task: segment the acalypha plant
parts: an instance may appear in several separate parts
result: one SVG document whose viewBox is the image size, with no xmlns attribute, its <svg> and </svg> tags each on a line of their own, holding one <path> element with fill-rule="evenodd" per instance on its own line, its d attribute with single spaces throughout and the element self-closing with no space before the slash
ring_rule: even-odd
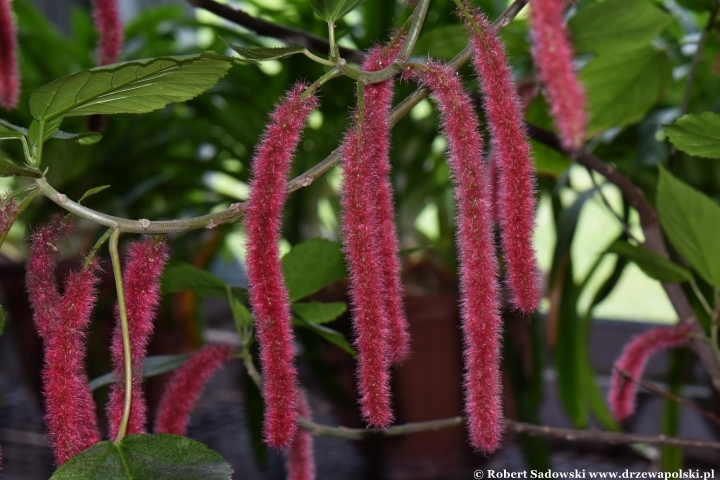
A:
<svg viewBox="0 0 720 480">
<path fill-rule="evenodd" d="M 528 318 L 537 310 L 544 292 L 533 245 L 537 183 L 524 115 L 526 107 L 498 30 L 508 25 L 527 3 L 535 72 L 557 132 L 557 148 L 580 162 L 588 135 L 588 111 L 585 90 L 578 78 L 565 17 L 569 5 L 566 0 L 516 0 L 494 23 L 470 2 L 455 0 L 456 12 L 465 29 L 469 46 L 451 62 L 411 57 L 431 1 L 415 1 L 408 22 L 364 54 L 362 63 L 348 62 L 335 40 L 335 22 L 364 2 L 360 0 L 310 0 L 313 11 L 329 25 L 328 53 L 322 57 L 301 46 L 266 48 L 229 47 L 248 61 L 277 60 L 301 53 L 328 69 L 317 81 L 291 85 L 275 107 L 252 156 L 249 200 L 204 216 L 161 221 L 124 219 L 95 211 L 57 191 L 49 182 L 43 164 L 43 144 L 51 138 L 72 139 L 85 144 L 101 139 L 93 132 L 74 134 L 59 130 L 63 118 L 149 112 L 194 98 L 213 87 L 230 69 L 238 58 L 209 52 L 186 57 L 162 57 L 121 63 L 123 33 L 115 0 L 92 0 L 98 39 L 96 67 L 60 78 L 36 90 L 29 98 L 32 123 L 26 128 L 0 120 L 0 140 L 21 141 L 25 158 L 0 162 L 0 174 L 29 179 L 0 202 L 0 235 L 3 240 L 16 219 L 41 195 L 53 201 L 66 215 L 56 214 L 32 231 L 27 262 L 27 290 L 34 313 L 34 325 L 44 344 L 43 394 L 48 437 L 58 469 L 53 478 L 98 478 L 87 472 L 102 468 L 104 478 L 175 478 L 172 472 L 187 471 L 189 478 L 228 478 L 233 471 L 217 453 L 185 437 L 189 415 L 207 379 L 226 362 L 241 358 L 264 398 L 264 442 L 285 452 L 289 479 L 308 480 L 315 477 L 311 436 L 328 430 L 312 421 L 308 400 L 298 381 L 291 301 L 280 252 L 283 212 L 289 193 L 312 182 L 336 164 L 342 167 L 341 234 L 352 314 L 359 409 L 370 433 L 422 431 L 393 423 L 391 371 L 414 353 L 404 303 L 391 167 L 391 128 L 423 97 L 430 94 L 439 112 L 441 133 L 447 141 L 447 161 L 454 189 L 459 272 L 460 307 L 464 345 L 464 417 L 448 425 L 466 422 L 470 445 L 486 455 L 499 449 L 506 426 L 523 429 L 503 418 L 501 379 L 502 291 L 508 291 L 507 306 Z M 233 221 L 244 221 L 249 308 L 253 317 L 240 332 L 241 348 L 211 343 L 190 356 L 169 381 L 156 412 L 151 417 L 143 391 L 143 366 L 161 298 L 161 277 L 170 257 L 169 233 L 211 228 Z M 87 337 L 102 271 L 99 256 L 107 244 L 116 286 L 116 322 L 110 348 L 114 379 L 106 406 L 108 439 L 103 441 L 85 367 Z M 356 82 L 357 94 L 349 128 L 329 159 L 288 184 L 288 178 L 305 126 L 333 79 L 344 76 Z M 633 339 L 617 362 L 608 403 L 618 421 L 633 414 L 636 384 L 650 355 L 658 349 L 683 346 L 702 335 L 717 353 L 716 330 L 710 339 L 691 323 L 657 329 Z M 20 86 L 15 25 L 9 0 L 0 0 L 0 105 L 8 111 L 18 106 Z M 106 228 L 80 265 L 58 285 L 56 270 L 60 255 L 59 243 L 70 236 L 78 216 Z M 397 81 L 417 84 L 417 92 L 394 108 L 394 88 Z M 471 94 L 457 68 L 471 60 L 480 94 Z M 119 237 L 130 234 L 146 235 L 127 244 L 122 257 Z M 258 342 L 260 371 L 255 370 L 251 344 Z M 490 147 L 484 147 L 480 116 L 487 125 Z M 139 460 L 132 451 L 143 452 L 157 461 Z M 168 457 L 180 458 L 168 469 Z"/>
</svg>

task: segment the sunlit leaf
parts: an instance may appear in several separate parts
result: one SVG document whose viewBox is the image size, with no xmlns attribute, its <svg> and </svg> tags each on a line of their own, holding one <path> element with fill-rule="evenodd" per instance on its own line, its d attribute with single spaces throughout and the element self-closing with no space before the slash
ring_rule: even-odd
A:
<svg viewBox="0 0 720 480">
<path fill-rule="evenodd" d="M 691 272 L 679 265 L 661 256 L 656 253 L 641 246 L 636 246 L 624 241 L 616 241 L 608 248 L 608 252 L 616 253 L 624 257 L 637 264 L 640 269 L 648 276 L 661 282 L 678 283 L 692 280 L 692 276 Z"/>
<path fill-rule="evenodd" d="M 188 290 L 192 291 L 202 296 L 226 298 L 227 294 L 227 286 L 225 282 L 211 273 L 183 262 L 173 261 L 166 268 L 163 274 L 161 288 L 163 294 L 175 293 Z"/>
<path fill-rule="evenodd" d="M 333 22 L 363 3 L 366 1 L 364 0 L 309 0 L 313 10 L 319 17 L 328 22 Z"/>
<path fill-rule="evenodd" d="M 691 155 L 707 158 L 720 159 L 720 115 L 710 111 L 697 114 L 691 114 L 685 115 L 676 120 L 672 125 L 667 125 L 663 127 L 670 141 L 678 149 Z"/>
<path fill-rule="evenodd" d="M 244 59 L 250 61 L 257 62 L 280 59 L 304 52 L 306 48 L 302 46 L 292 46 L 272 48 L 257 47 L 253 48 L 243 47 L 227 42 L 225 43 L 236 52 Z"/>
</svg>

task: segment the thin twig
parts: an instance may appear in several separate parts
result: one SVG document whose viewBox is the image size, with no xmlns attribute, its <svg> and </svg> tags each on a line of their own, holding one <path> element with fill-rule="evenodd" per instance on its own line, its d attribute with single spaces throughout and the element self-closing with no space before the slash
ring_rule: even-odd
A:
<svg viewBox="0 0 720 480">
<path fill-rule="evenodd" d="M 627 236 L 629 238 L 634 240 L 639 243 L 642 243 L 631 231 L 629 226 L 623 217 L 614 210 L 609 201 L 602 190 L 602 186 L 598 184 L 594 176 L 594 172 L 589 168 L 586 168 L 592 182 L 600 197 L 602 202 L 606 208 L 616 219 L 620 225 L 623 231 Z"/>
<path fill-rule="evenodd" d="M 626 380 L 632 382 L 645 389 L 651 392 L 689 408 L 697 412 L 720 426 L 720 418 L 712 413 L 704 409 L 694 402 L 690 401 L 658 387 L 648 382 L 638 379 L 633 378 L 628 372 L 617 368 L 613 369 Z"/>
</svg>

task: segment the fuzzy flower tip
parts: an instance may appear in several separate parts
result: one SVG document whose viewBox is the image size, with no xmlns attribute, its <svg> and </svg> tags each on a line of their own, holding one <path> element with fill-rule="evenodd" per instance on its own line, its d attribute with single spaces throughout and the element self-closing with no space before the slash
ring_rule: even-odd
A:
<svg viewBox="0 0 720 480">
<path fill-rule="evenodd" d="M 17 105 L 19 100 L 20 86 L 17 56 L 17 39 L 12 17 L 12 13 L 9 0 L 0 0 L 0 106 L 7 110 L 13 110 Z"/>
<path fill-rule="evenodd" d="M 499 369 L 501 320 L 499 315 L 497 269 L 492 236 L 491 211 L 482 159 L 482 141 L 479 131 L 479 122 L 470 99 L 455 71 L 447 65 L 431 61 L 413 72 L 418 79 L 432 90 L 440 111 L 443 131 L 449 146 L 449 164 L 454 178 L 458 228 L 457 237 L 460 253 L 461 312 L 464 332 L 466 373 L 465 378 L 465 409 L 468 417 L 471 443 L 477 449 L 487 453 L 495 451 L 499 447 L 502 434 L 501 390 Z"/>
<path fill-rule="evenodd" d="M 683 346 L 688 343 L 691 327 L 683 325 L 670 328 L 656 328 L 643 333 L 633 338 L 624 348 L 621 355 L 615 362 L 608 399 L 610 407 L 617 420 L 623 421 L 634 413 L 635 405 L 636 383 L 627 379 L 618 371 L 623 371 L 636 380 L 640 378 L 649 358 L 658 350 Z"/>
<path fill-rule="evenodd" d="M 117 7 L 116 0 L 93 0 L 95 27 L 99 34 L 99 42 L 97 56 L 97 64 L 101 66 L 115 63 L 120 55 L 123 43 L 123 32 L 122 25 Z"/>
<path fill-rule="evenodd" d="M 166 387 L 158 408 L 158 412 L 155 425 L 155 433 L 168 433 L 176 435 L 185 435 L 191 411 L 198 398 L 205 383 L 219 368 L 233 357 L 233 350 L 230 345 L 207 345 L 195 354 L 180 368 L 176 372 Z"/>
<path fill-rule="evenodd" d="M 154 327 L 153 320 L 160 301 L 160 279 L 164 266 L 168 259 L 168 248 L 165 242 L 156 243 L 154 239 L 150 238 L 132 243 L 128 249 L 125 268 L 123 274 L 123 282 L 130 340 L 133 377 L 131 411 L 127 430 L 128 434 L 146 433 L 147 409 L 142 389 L 142 363 L 145 356 L 149 339 Z M 107 407 L 111 439 L 116 437 L 122 415 L 125 391 L 124 378 L 124 363 L 121 326 L 118 318 L 113 334 L 111 347 L 112 361 L 117 382 L 112 386 Z"/>
<path fill-rule="evenodd" d="M 387 345 L 391 363 L 399 363 L 406 359 L 410 352 L 410 345 L 407 321 L 404 311 L 402 297 L 402 288 L 400 276 L 401 266 L 398 254 L 399 246 L 394 219 L 393 192 L 390 177 L 390 110 L 392 106 L 393 81 L 390 79 L 383 82 L 367 85 L 364 89 L 364 117 L 374 150 L 368 159 L 375 174 L 374 178 L 377 182 L 371 190 L 375 202 L 368 204 L 369 209 L 374 207 L 377 224 L 374 230 L 375 239 L 382 277 L 382 286 L 380 293 L 384 298 L 385 310 L 389 324 Z M 363 70 L 376 71 L 386 67 L 393 61 L 402 46 L 404 37 L 398 37 L 389 45 L 376 47 L 369 51 L 363 64 Z"/>
<path fill-rule="evenodd" d="M 563 17 L 564 8 L 567 2 L 563 0 L 534 0 L 531 6 L 530 23 L 532 30 L 534 62 L 540 79 L 545 88 L 546 94 L 551 107 L 551 112 L 559 132 L 563 147 L 569 150 L 579 149 L 583 144 L 587 120 L 585 109 L 586 101 L 584 89 L 580 83 L 573 69 L 573 53 L 568 37 L 568 32 Z"/>
<path fill-rule="evenodd" d="M 474 67 L 481 81 L 484 107 L 492 136 L 494 159 L 498 167 L 500 215 L 502 230 L 502 245 L 507 264 L 508 280 L 515 307 L 524 312 L 532 312 L 538 307 L 540 297 L 538 269 L 532 242 L 535 212 L 535 182 L 533 164 L 523 121 L 523 109 L 517 93 L 505 49 L 484 15 L 475 14 L 466 22 L 471 34 L 471 42 L 474 54 Z"/>
<path fill-rule="evenodd" d="M 313 441 L 310 433 L 302 429 L 298 428 L 289 447 L 285 452 L 287 475 L 287 480 L 315 480 L 315 465 L 313 455 Z M 298 415 L 307 419 L 311 419 L 311 413 L 305 392 L 299 391 L 298 397 L 297 410 Z"/>
<path fill-rule="evenodd" d="M 15 220 L 18 214 L 19 206 L 15 200 L 16 199 L 11 199 L 11 200 L 1 205 L 0 206 L 0 243 L 7 234 Z"/>
<path fill-rule="evenodd" d="M 281 448 L 290 444 L 296 429 L 295 414 L 296 409 L 297 387 L 294 346 L 288 293 L 284 282 L 278 245 L 281 233 L 282 211 L 287 197 L 286 180 L 290 170 L 290 164 L 299 141 L 302 129 L 311 111 L 318 104 L 314 95 L 303 98 L 304 85 L 296 85 L 273 111 L 269 125 L 252 161 L 252 179 L 245 220 L 247 235 L 247 265 L 250 288 L 250 301 L 255 317 L 255 323 L 260 349 L 260 359 L 264 375 L 263 394 L 265 402 L 264 436 L 269 445 Z"/>
</svg>

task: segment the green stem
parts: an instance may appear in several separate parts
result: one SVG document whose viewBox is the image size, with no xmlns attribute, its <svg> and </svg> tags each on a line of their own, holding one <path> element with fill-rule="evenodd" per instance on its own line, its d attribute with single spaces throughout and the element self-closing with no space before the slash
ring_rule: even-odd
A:
<svg viewBox="0 0 720 480">
<path fill-rule="evenodd" d="M 108 239 L 114 231 L 113 229 L 108 229 L 98 240 L 92 248 L 88 254 L 84 263 L 84 268 L 87 268 L 93 260 L 99 250 L 102 246 Z"/>
<path fill-rule="evenodd" d="M 706 312 L 711 318 L 715 318 L 715 312 L 711 309 L 704 296 L 699 289 L 697 284 L 694 279 L 690 279 L 690 284 L 693 291 L 696 296 L 700 302 Z"/>
<path fill-rule="evenodd" d="M 121 325 L 124 362 L 125 384 L 125 395 L 122 416 L 115 442 L 118 443 L 123 439 L 126 433 L 130 415 L 132 395 L 132 385 L 133 377 L 130 338 L 126 306 L 123 285 L 122 273 L 118 248 L 118 240 L 121 233 L 120 229 L 113 229 L 110 238 L 109 250 L 112 262 L 118 300 L 118 307 Z"/>
<path fill-rule="evenodd" d="M 37 138 L 38 143 L 35 150 L 34 160 L 33 165 L 37 167 L 41 164 L 43 151 L 44 137 L 45 125 L 45 121 L 39 121 L 39 127 L 38 140 Z"/>
<path fill-rule="evenodd" d="M 328 22 L 328 33 L 330 49 L 329 56 L 332 61 L 336 63 L 339 59 L 339 50 L 335 42 L 334 23 L 332 22 Z"/>
<path fill-rule="evenodd" d="M 326 60 L 316 55 L 309 51 L 310 50 L 305 49 L 302 53 L 307 57 L 314 61 L 323 65 L 330 66 L 332 67 L 336 64 L 331 61 L 327 60 Z"/>
<path fill-rule="evenodd" d="M 337 68 L 333 68 L 327 72 L 312 84 L 303 92 L 302 97 L 304 99 L 308 97 L 330 80 L 337 77 L 341 76 L 341 71 Z"/>
</svg>

